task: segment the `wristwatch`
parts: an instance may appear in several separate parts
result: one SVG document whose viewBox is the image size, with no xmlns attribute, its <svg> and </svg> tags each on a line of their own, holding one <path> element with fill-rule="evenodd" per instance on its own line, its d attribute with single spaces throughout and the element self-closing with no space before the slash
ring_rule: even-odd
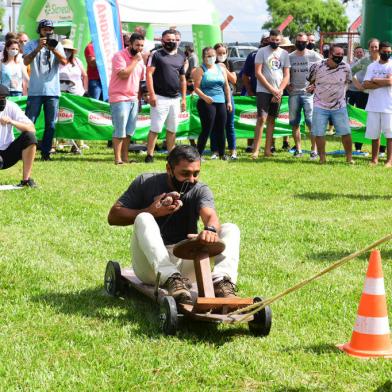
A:
<svg viewBox="0 0 392 392">
<path fill-rule="evenodd" d="M 206 231 L 210 231 L 216 233 L 217 233 L 217 231 L 215 227 L 213 226 L 205 226 L 204 229 Z"/>
</svg>

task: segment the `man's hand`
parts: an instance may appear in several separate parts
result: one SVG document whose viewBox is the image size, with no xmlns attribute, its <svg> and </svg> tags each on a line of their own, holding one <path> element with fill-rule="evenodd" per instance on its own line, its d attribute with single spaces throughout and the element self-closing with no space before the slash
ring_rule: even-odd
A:
<svg viewBox="0 0 392 392">
<path fill-rule="evenodd" d="M 186 110 L 186 99 L 183 99 L 182 97 L 181 102 L 181 112 L 185 112 Z"/>
<path fill-rule="evenodd" d="M 228 112 L 232 112 L 233 109 L 232 106 L 231 102 L 228 102 L 226 106 L 227 106 L 227 110 Z"/>
<path fill-rule="evenodd" d="M 149 103 L 151 107 L 155 107 L 157 102 L 157 100 L 155 94 L 151 94 L 149 98 Z"/>
<path fill-rule="evenodd" d="M 314 90 L 315 90 L 315 86 L 314 84 L 310 84 L 306 89 L 306 92 L 312 94 L 313 94 Z"/>
<path fill-rule="evenodd" d="M 273 102 L 278 102 L 280 101 L 283 94 L 283 91 L 279 89 L 275 89 L 275 88 L 271 90 L 272 95 L 274 96 L 275 100 L 273 98 Z"/>
<path fill-rule="evenodd" d="M 11 124 L 12 126 L 12 120 L 7 116 L 2 116 L 0 119 L 0 124 L 2 125 L 6 125 Z"/>
<path fill-rule="evenodd" d="M 214 243 L 219 241 L 219 237 L 217 233 L 208 230 L 204 230 L 197 234 L 188 234 L 188 237 L 189 239 L 198 238 L 201 243 L 210 244 L 210 243 Z"/>
<path fill-rule="evenodd" d="M 47 46 L 47 39 L 46 37 L 42 37 L 39 39 L 38 46 L 38 50 L 41 50 L 42 48 Z"/>
<path fill-rule="evenodd" d="M 178 211 L 182 206 L 183 205 L 181 200 L 174 200 L 172 205 L 166 206 L 162 204 L 162 200 L 166 197 L 167 193 L 163 193 L 163 194 L 156 196 L 153 203 L 149 206 L 147 212 L 148 212 L 156 218 L 166 216 L 174 213 Z"/>
<path fill-rule="evenodd" d="M 143 61 L 143 56 L 141 52 L 137 52 L 135 56 L 133 56 L 133 60 L 137 62 L 141 61 L 142 59 Z"/>
</svg>

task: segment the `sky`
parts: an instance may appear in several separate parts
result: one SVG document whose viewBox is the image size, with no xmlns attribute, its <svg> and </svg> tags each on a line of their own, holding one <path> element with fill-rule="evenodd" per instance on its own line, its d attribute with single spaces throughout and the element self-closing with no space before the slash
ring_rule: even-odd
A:
<svg viewBox="0 0 392 392">
<path fill-rule="evenodd" d="M 224 31 L 223 37 L 225 42 L 258 42 L 262 33 L 261 26 L 268 20 L 269 16 L 267 9 L 266 0 L 212 0 L 218 10 L 222 23 L 229 14 L 235 18 Z M 347 8 L 347 14 L 351 23 L 360 15 L 361 9 L 361 4 L 362 0 L 354 0 Z M 184 40 L 191 40 L 191 35 L 190 29 L 184 28 L 181 29 Z"/>
</svg>

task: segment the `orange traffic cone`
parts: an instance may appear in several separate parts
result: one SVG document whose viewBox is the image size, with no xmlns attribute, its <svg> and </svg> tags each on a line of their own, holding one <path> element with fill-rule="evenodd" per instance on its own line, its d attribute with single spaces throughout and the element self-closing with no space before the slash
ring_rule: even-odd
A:
<svg viewBox="0 0 392 392">
<path fill-rule="evenodd" d="M 388 317 L 380 252 L 374 249 L 371 253 L 363 291 L 358 310 L 358 315 L 353 330 L 351 341 L 345 344 L 336 346 L 341 350 L 352 356 L 365 358 L 376 357 L 392 358 L 392 346 L 390 338 L 390 333 Z"/>
</svg>

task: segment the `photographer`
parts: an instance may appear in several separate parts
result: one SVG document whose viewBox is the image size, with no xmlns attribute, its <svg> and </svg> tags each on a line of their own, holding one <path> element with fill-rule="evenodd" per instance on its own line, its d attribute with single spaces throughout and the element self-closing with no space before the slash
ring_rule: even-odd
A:
<svg viewBox="0 0 392 392">
<path fill-rule="evenodd" d="M 31 72 L 26 110 L 26 114 L 35 124 L 43 105 L 45 117 L 45 128 L 41 148 L 41 154 L 44 161 L 50 160 L 50 153 L 57 115 L 60 92 L 59 69 L 60 64 L 67 65 L 67 59 L 62 46 L 57 40 L 50 38 L 54 30 L 52 21 L 44 19 L 39 22 L 37 29 L 37 33 L 41 36 L 38 40 L 29 41 L 24 48 L 24 65 L 31 65 Z"/>
</svg>

